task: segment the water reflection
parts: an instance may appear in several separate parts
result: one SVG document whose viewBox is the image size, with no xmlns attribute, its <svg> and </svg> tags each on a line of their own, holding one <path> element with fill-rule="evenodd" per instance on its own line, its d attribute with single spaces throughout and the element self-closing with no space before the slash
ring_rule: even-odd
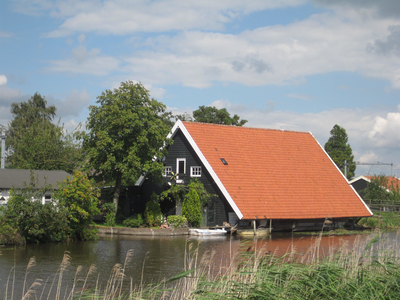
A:
<svg viewBox="0 0 400 300">
<path fill-rule="evenodd" d="M 365 234 L 358 237 L 358 235 L 327 237 L 318 240 L 314 237 L 294 235 L 290 233 L 273 233 L 271 237 L 264 240 L 245 240 L 231 236 L 199 237 L 174 236 L 168 237 L 136 236 L 106 236 L 97 241 L 32 245 L 13 248 L 0 248 L 0 299 L 4 294 L 5 286 L 10 273 L 15 270 L 15 291 L 22 290 L 23 282 L 27 265 L 32 256 L 36 257 L 37 265 L 31 269 L 28 278 L 28 287 L 36 278 L 52 281 L 66 251 L 70 253 L 71 258 L 67 273 L 63 277 L 63 282 L 71 286 L 78 266 L 84 266 L 80 277 L 84 278 L 91 265 L 96 265 L 98 274 L 92 277 L 93 282 L 98 279 L 99 285 L 104 287 L 110 275 L 113 266 L 117 263 L 124 265 L 127 252 L 133 248 L 131 260 L 126 266 L 126 274 L 129 282 L 132 277 L 132 284 L 140 285 L 143 277 L 143 283 L 159 282 L 162 278 L 170 278 L 183 270 L 185 266 L 185 258 L 188 254 L 187 248 L 198 249 L 200 258 L 204 253 L 213 251 L 214 255 L 213 267 L 220 269 L 228 264 L 236 251 L 247 252 L 261 249 L 266 252 L 282 255 L 292 251 L 300 255 L 310 255 L 310 246 L 318 242 L 318 255 L 325 255 L 342 247 L 352 247 L 356 239 L 364 239 L 371 238 L 371 235 Z M 398 240 L 397 233 L 389 233 L 385 239 Z"/>
</svg>

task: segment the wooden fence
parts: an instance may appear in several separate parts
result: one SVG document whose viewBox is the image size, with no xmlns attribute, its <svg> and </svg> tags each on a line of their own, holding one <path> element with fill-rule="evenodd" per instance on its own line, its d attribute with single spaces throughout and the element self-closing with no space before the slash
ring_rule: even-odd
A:
<svg viewBox="0 0 400 300">
<path fill-rule="evenodd" d="M 400 213 L 400 202 L 398 201 L 378 200 L 365 200 L 365 202 L 369 207 L 372 211 L 387 212 L 395 211 Z"/>
</svg>

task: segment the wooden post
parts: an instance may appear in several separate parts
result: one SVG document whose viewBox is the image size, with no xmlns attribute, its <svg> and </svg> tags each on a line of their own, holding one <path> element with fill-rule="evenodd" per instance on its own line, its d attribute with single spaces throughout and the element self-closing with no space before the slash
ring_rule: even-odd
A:
<svg viewBox="0 0 400 300">
<path fill-rule="evenodd" d="M 253 222 L 254 235 L 256 235 L 256 222 L 254 219 Z"/>
</svg>

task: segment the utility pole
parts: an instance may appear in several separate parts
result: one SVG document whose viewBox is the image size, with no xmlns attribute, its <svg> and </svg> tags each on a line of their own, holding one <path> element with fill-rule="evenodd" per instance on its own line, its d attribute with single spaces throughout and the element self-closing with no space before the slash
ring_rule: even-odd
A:
<svg viewBox="0 0 400 300">
<path fill-rule="evenodd" d="M 5 167 L 5 137 L 7 136 L 3 135 L 3 131 L 1 129 L 0 133 L 1 143 L 1 169 L 4 169 Z"/>
</svg>

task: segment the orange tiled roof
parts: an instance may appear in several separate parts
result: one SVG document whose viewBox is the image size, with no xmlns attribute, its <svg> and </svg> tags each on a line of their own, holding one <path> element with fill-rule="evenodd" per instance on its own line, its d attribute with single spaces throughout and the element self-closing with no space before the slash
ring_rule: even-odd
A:
<svg viewBox="0 0 400 300">
<path fill-rule="evenodd" d="M 225 195 L 238 215 L 242 214 L 242 219 L 268 218 L 273 219 L 288 219 L 353 217 L 372 216 L 369 210 L 315 139 L 310 133 L 261 129 L 190 122 L 182 122 L 180 126 L 193 140 L 198 151 L 209 164 L 208 168 L 214 175 L 214 179 L 225 191 Z M 225 159 L 228 165 L 222 163 L 221 158 Z"/>
</svg>

